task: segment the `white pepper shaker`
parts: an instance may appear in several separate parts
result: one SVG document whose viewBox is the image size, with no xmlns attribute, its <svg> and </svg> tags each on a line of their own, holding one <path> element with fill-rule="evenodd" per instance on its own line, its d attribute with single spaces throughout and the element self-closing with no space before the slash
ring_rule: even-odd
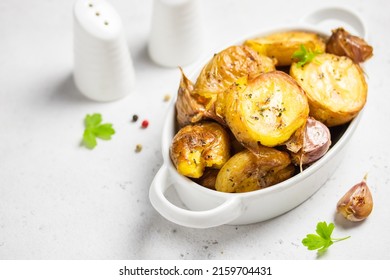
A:
<svg viewBox="0 0 390 280">
<path fill-rule="evenodd" d="M 152 21 L 148 47 L 148 51 L 151 58 L 154 62 L 162 66 L 171 67 L 184 66 L 191 63 L 196 60 L 203 50 L 204 40 L 204 33 L 200 12 L 200 2 L 197 0 L 154 0 L 153 5 Z"/>
<path fill-rule="evenodd" d="M 120 17 L 112 5 L 103 0 L 76 0 L 73 11 L 74 19 L 74 78 L 76 86 L 82 94 L 91 99 L 98 101 L 111 101 L 119 99 L 127 95 L 132 91 L 135 81 L 133 65 L 129 50 L 126 41 L 122 22 Z"/>
</svg>

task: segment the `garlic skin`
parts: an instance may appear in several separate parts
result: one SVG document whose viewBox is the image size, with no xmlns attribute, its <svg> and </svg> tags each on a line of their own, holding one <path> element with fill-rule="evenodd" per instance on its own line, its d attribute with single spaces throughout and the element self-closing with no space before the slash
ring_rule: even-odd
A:
<svg viewBox="0 0 390 280">
<path fill-rule="evenodd" d="M 302 148 L 296 153 L 291 153 L 293 163 L 300 166 L 312 163 L 320 158 L 329 150 L 331 143 L 331 135 L 329 129 L 322 122 L 318 121 L 311 117 L 307 119 L 305 130 L 303 134 L 303 139 Z"/>
<path fill-rule="evenodd" d="M 362 221 L 368 217 L 372 211 L 373 207 L 373 201 L 371 193 L 366 182 L 367 174 L 362 181 L 354 186 L 338 201 L 337 206 L 337 211 L 341 214 L 347 219 L 354 222 Z"/>
</svg>

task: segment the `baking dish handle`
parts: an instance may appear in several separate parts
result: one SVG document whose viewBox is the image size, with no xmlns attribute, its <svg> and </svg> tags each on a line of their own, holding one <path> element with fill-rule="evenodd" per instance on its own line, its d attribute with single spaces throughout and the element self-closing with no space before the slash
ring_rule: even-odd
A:
<svg viewBox="0 0 390 280">
<path fill-rule="evenodd" d="M 155 176 L 150 187 L 149 196 L 151 203 L 156 210 L 164 217 L 170 221 L 183 226 L 194 228 L 209 228 L 218 226 L 229 223 L 237 218 L 242 214 L 243 210 L 241 199 L 235 196 L 233 196 L 225 201 L 220 205 L 213 209 L 202 211 L 194 211 L 181 208 L 171 203 L 164 195 L 168 188 L 172 186 L 169 182 L 167 166 L 163 165 Z"/>
<path fill-rule="evenodd" d="M 354 28 L 360 37 L 367 39 L 368 34 L 367 33 L 366 26 L 362 18 L 357 14 L 350 9 L 339 7 L 330 7 L 328 8 L 320 9 L 309 14 L 303 17 L 301 20 L 302 23 L 312 25 L 317 25 L 327 20 L 336 20 L 347 23 L 349 25 Z"/>
</svg>

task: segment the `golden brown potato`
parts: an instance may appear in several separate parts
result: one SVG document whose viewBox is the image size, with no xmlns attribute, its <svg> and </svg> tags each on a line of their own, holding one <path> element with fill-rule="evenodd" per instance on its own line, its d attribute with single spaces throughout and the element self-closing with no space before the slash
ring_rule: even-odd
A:
<svg viewBox="0 0 390 280">
<path fill-rule="evenodd" d="M 276 184 L 284 181 L 292 177 L 295 173 L 295 168 L 292 163 L 284 168 L 271 170 L 270 171 L 263 179 L 264 179 L 264 185 L 268 187 L 272 186 Z"/>
<path fill-rule="evenodd" d="M 299 85 L 288 75 L 280 71 L 273 71 L 261 75 L 249 80 L 242 78 L 237 81 L 225 94 L 225 102 L 226 110 L 225 114 L 226 122 L 236 138 L 242 145 L 256 153 L 259 144 L 270 147 L 280 145 L 289 139 L 295 131 L 304 125 L 309 113 L 309 107 L 306 95 Z"/>
<path fill-rule="evenodd" d="M 243 46 L 232 46 L 215 55 L 204 67 L 198 77 L 195 85 L 186 77 L 181 69 L 182 75 L 176 104 L 177 114 L 177 119 L 180 126 L 196 122 L 207 119 L 212 119 L 224 125 L 223 112 L 224 110 L 223 93 L 235 80 L 244 75 L 255 76 L 275 69 L 274 65 L 274 61 L 267 57 L 259 55 L 250 48 Z"/>
<path fill-rule="evenodd" d="M 250 47 L 255 50 L 260 54 L 276 59 L 277 61 L 276 66 L 288 66 L 292 64 L 292 56 L 295 51 L 299 49 L 302 44 L 308 49 L 322 53 L 325 51 L 325 43 L 322 37 L 315 33 L 303 31 L 288 31 L 286 32 L 275 33 L 264 37 L 261 37 L 245 41 L 244 44 Z"/>
<path fill-rule="evenodd" d="M 171 158 L 179 173 L 185 176 L 196 178 L 202 177 L 205 167 L 221 168 L 230 157 L 229 136 L 222 126 L 216 123 L 210 122 L 205 122 L 186 126 L 179 130 L 173 139 L 170 151 Z"/>
<path fill-rule="evenodd" d="M 349 33 L 342 28 L 338 28 L 333 31 L 331 36 L 327 42 L 326 47 L 326 52 L 341 56 L 347 56 L 352 59 L 356 63 L 363 62 L 370 58 L 373 54 L 373 50 L 372 46 L 368 45 L 364 40 L 356 36 L 354 36 Z"/>
<path fill-rule="evenodd" d="M 259 157 L 248 150 L 241 151 L 229 159 L 225 165 L 221 169 L 218 174 L 215 185 L 216 190 L 219 191 L 232 193 L 233 192 L 245 192 L 257 190 L 268 187 L 287 179 L 292 176 L 294 172 L 294 168 L 290 163 L 289 155 L 287 153 L 279 151 L 273 148 L 264 147 L 265 153 L 263 156 Z"/>
<path fill-rule="evenodd" d="M 360 67 L 347 57 L 343 56 L 339 56 L 325 53 L 316 56 L 313 61 L 303 66 L 298 66 L 295 62 L 290 69 L 290 74 L 300 85 L 305 91 L 309 100 L 310 110 L 310 115 L 324 124 L 329 127 L 343 124 L 348 122 L 357 115 L 359 111 L 363 108 L 366 102 L 367 94 L 367 86 L 363 72 Z"/>
<path fill-rule="evenodd" d="M 267 57 L 258 54 L 250 48 L 245 46 L 232 46 L 215 55 L 205 66 L 202 70 L 196 81 L 193 94 L 195 94 L 203 98 L 203 103 L 206 109 L 214 111 L 218 117 L 223 118 L 224 104 L 224 91 L 228 88 L 239 78 L 243 76 L 255 77 L 259 74 L 275 70 L 274 61 Z"/>
</svg>

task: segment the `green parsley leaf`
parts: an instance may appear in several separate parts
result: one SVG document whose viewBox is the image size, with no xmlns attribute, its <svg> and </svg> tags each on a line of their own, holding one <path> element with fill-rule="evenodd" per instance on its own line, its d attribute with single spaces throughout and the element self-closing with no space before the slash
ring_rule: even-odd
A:
<svg viewBox="0 0 390 280">
<path fill-rule="evenodd" d="M 306 238 L 302 240 L 303 245 L 307 246 L 309 250 L 315 250 L 320 249 L 318 250 L 323 251 L 327 249 L 333 242 L 330 240 L 325 239 L 315 234 L 308 234 Z"/>
<path fill-rule="evenodd" d="M 100 124 L 102 120 L 102 118 L 101 114 L 96 113 L 92 115 L 87 114 L 86 118 L 85 119 L 85 123 L 86 127 L 94 127 Z"/>
<path fill-rule="evenodd" d="M 325 239 L 329 239 L 332 234 L 333 231 L 335 227 L 333 223 L 330 223 L 328 226 L 326 222 L 319 222 L 317 225 L 316 229 L 316 233 L 321 237 Z"/>
<path fill-rule="evenodd" d="M 309 50 L 311 49 L 306 49 L 306 48 L 302 43 L 300 46 L 300 49 L 294 52 L 292 56 L 292 59 L 296 60 L 299 67 L 301 67 L 310 62 L 312 62 L 316 55 L 321 54 L 321 52 L 315 51 Z"/>
<path fill-rule="evenodd" d="M 83 143 L 87 148 L 91 149 L 95 148 L 97 144 L 96 137 L 97 137 L 104 140 L 110 140 L 112 135 L 115 134 L 115 130 L 112 128 L 112 124 L 107 123 L 105 124 L 101 124 L 102 120 L 102 118 L 101 114 L 96 113 L 92 115 L 87 114 L 84 121 L 85 125 L 85 129 L 83 135 Z"/>
<path fill-rule="evenodd" d="M 92 149 L 97 145 L 96 137 L 95 136 L 91 129 L 88 129 L 88 128 L 84 130 L 83 139 L 83 143 L 87 148 Z"/>
<path fill-rule="evenodd" d="M 350 238 L 350 236 L 349 236 L 342 238 L 332 238 L 332 234 L 335 227 L 334 223 L 330 223 L 329 225 L 325 222 L 320 222 L 317 224 L 316 231 L 317 234 L 307 234 L 305 238 L 302 240 L 302 244 L 308 248 L 308 250 L 316 250 L 320 253 L 324 252 L 335 242 L 341 241 Z"/>
<path fill-rule="evenodd" d="M 96 137 L 97 137 L 104 140 L 110 140 L 112 135 L 116 132 L 115 131 L 112 127 L 112 124 L 103 124 L 93 129 L 93 131 Z"/>
</svg>

